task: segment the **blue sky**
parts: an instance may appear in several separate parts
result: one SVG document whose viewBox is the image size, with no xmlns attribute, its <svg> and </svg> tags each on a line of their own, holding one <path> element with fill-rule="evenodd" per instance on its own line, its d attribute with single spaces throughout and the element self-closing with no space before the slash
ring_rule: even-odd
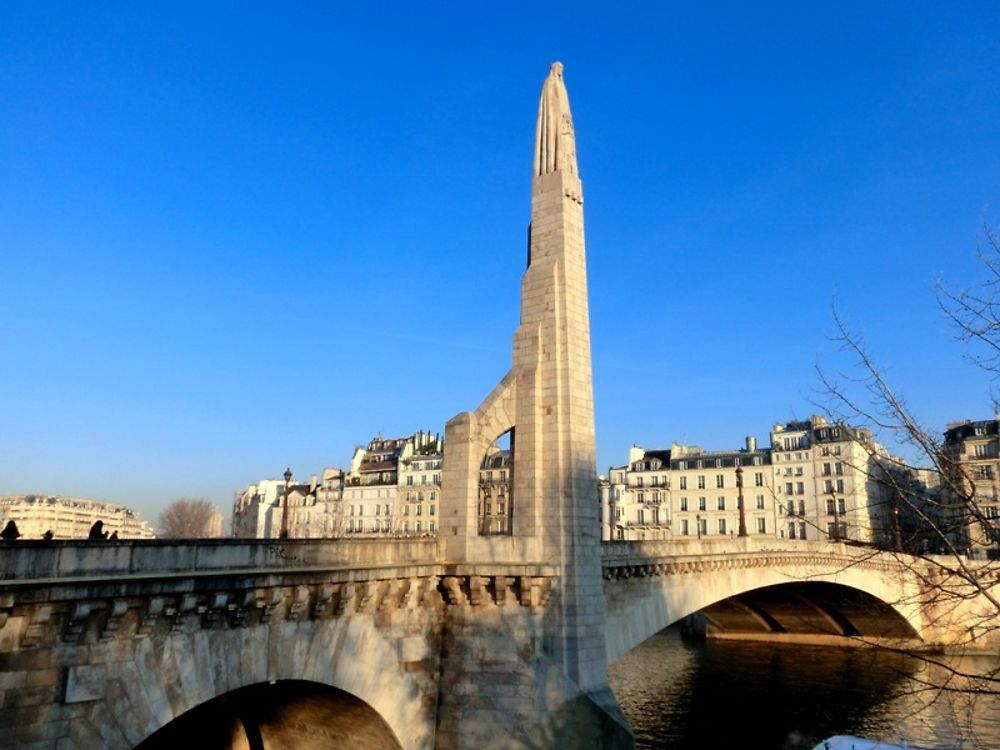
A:
<svg viewBox="0 0 1000 750">
<path fill-rule="evenodd" d="M 832 3 L 586 4 L 502 4 L 464 13 L 454 4 L 309 5 L 18 3 L 0 4 L 0 419 L 0 491 L 78 494 L 132 505 L 151 518 L 177 496 L 205 497 L 228 510 L 234 490 L 291 466 L 299 477 L 347 462 L 354 447 L 373 436 L 440 430 L 453 414 L 475 406 L 509 367 L 529 209 L 533 131 L 539 87 L 553 59 L 564 61 L 585 190 L 599 468 L 622 462 L 631 443 L 663 448 L 675 439 L 719 449 L 766 436 L 772 422 L 808 416 L 819 398 L 815 365 L 848 371 L 852 364 L 831 341 L 833 301 L 928 426 L 992 414 L 991 381 L 968 364 L 935 304 L 935 279 L 959 289 L 980 277 L 975 254 L 984 218 L 1000 224 L 1000 7 L 995 3 Z"/>
</svg>

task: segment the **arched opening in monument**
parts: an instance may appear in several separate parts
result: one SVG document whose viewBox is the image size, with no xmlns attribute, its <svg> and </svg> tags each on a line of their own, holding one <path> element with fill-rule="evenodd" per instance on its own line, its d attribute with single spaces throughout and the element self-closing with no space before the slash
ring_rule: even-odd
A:
<svg viewBox="0 0 1000 750">
<path fill-rule="evenodd" d="M 277 681 L 240 688 L 206 702 L 184 713 L 150 736 L 138 746 L 142 750 L 163 750 L 189 747 L 210 750 L 268 750 L 282 748 L 361 748 L 381 750 L 399 750 L 401 746 L 388 724 L 370 705 L 346 691 L 307 681 Z"/>
<path fill-rule="evenodd" d="M 811 636 L 868 639 L 917 639 L 919 635 L 903 616 L 887 603 L 866 592 L 840 584 L 802 581 L 776 585 L 752 590 L 723 599 L 684 619 L 683 625 L 692 634 L 721 638 L 766 638 L 773 636 L 807 639 Z"/>
<path fill-rule="evenodd" d="M 515 428 L 511 428 L 495 440 L 486 451 L 481 464 L 480 471 L 478 506 L 478 528 L 480 536 L 510 535 L 512 531 L 513 496 L 514 446 Z"/>
</svg>

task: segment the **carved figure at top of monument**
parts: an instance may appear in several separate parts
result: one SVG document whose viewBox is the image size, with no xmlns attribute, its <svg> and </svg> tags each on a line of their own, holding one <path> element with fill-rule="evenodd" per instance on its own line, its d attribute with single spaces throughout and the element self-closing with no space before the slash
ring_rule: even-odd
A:
<svg viewBox="0 0 1000 750">
<path fill-rule="evenodd" d="M 540 176 L 561 170 L 577 176 L 574 128 L 566 89 L 563 79 L 563 65 L 559 62 L 554 62 L 543 84 L 536 127 L 535 175 Z"/>
</svg>

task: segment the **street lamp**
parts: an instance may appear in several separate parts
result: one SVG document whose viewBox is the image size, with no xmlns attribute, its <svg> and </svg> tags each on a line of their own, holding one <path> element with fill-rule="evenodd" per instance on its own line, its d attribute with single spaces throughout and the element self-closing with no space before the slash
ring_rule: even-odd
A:
<svg viewBox="0 0 1000 750">
<path fill-rule="evenodd" d="M 287 509 L 289 490 L 292 473 L 289 467 L 284 473 L 285 485 L 285 489 L 282 506 L 280 538 L 285 539 L 289 536 L 288 528 Z"/>
<path fill-rule="evenodd" d="M 746 524 L 742 477 L 743 473 L 742 467 L 738 465 L 736 468 L 736 479 L 738 491 L 738 504 L 739 518 L 738 537 L 744 537 L 748 536 Z"/>
</svg>

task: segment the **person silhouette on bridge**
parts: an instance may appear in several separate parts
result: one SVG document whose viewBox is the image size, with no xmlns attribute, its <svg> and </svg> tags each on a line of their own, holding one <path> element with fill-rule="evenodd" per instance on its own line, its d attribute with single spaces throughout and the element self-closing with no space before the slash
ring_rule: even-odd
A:
<svg viewBox="0 0 1000 750">
<path fill-rule="evenodd" d="M 88 538 L 90 540 L 103 540 L 107 538 L 108 532 L 103 530 L 103 520 L 97 520 L 91 527 Z"/>
<path fill-rule="evenodd" d="M 13 541 L 19 538 L 21 535 L 16 525 L 15 520 L 10 519 L 0 534 L 0 539 L 7 541 Z"/>
</svg>

